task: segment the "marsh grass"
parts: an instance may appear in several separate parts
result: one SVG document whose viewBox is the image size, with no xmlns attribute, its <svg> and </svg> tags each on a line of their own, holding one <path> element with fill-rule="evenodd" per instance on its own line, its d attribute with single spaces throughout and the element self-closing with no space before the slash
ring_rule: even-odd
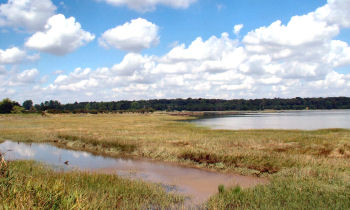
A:
<svg viewBox="0 0 350 210">
<path fill-rule="evenodd" d="M 5 172 L 0 174 L 0 209 L 146 209 L 155 208 L 153 209 L 180 208 L 184 199 L 180 196 L 167 194 L 161 187 L 156 185 L 143 183 L 144 182 L 126 180 L 113 175 L 91 174 L 80 172 L 55 172 L 43 165 L 28 161 L 17 161 L 13 162 L 9 162 L 7 168 L 3 168 Z"/>
<path fill-rule="evenodd" d="M 208 209 L 289 209 L 349 209 L 350 205 L 350 184 L 339 180 L 334 180 L 330 183 L 318 181 L 313 177 L 306 177 L 302 175 L 302 177 L 288 176 L 284 178 L 280 178 L 274 179 L 269 185 L 259 186 L 251 189 L 241 190 L 238 188 L 233 188 L 217 195 L 211 198 L 208 204 Z"/>
<path fill-rule="evenodd" d="M 45 142 L 49 142 L 66 148 L 89 151 L 98 154 L 113 156 L 131 156 L 178 163 L 184 165 L 218 171 L 229 172 L 267 177 L 272 184 L 251 189 L 242 189 L 238 192 L 228 189 L 214 197 L 208 203 L 208 207 L 215 209 L 239 208 L 262 209 L 307 209 L 311 208 L 328 209 L 333 207 L 349 209 L 350 157 L 350 130 L 342 129 L 328 129 L 311 131 L 293 130 L 241 130 L 237 131 L 223 130 L 213 130 L 203 127 L 197 127 L 187 121 L 194 117 L 182 116 L 172 116 L 160 113 L 144 115 L 138 114 L 63 115 L 50 115 L 43 117 L 36 115 L 0 115 L 0 138 L 4 140 Z"/>
<path fill-rule="evenodd" d="M 224 193 L 225 190 L 225 186 L 221 184 L 218 186 L 218 192 L 220 193 Z"/>
<path fill-rule="evenodd" d="M 79 136 L 64 134 L 58 134 L 57 137 L 58 138 L 62 140 L 77 142 L 84 145 L 82 147 L 86 146 L 87 145 L 91 145 L 95 147 L 98 146 L 100 146 L 104 148 L 115 148 L 120 151 L 129 153 L 133 152 L 136 148 L 136 145 L 125 143 L 121 143 L 117 141 L 99 141 L 98 139 L 90 137 L 83 136 Z"/>
</svg>

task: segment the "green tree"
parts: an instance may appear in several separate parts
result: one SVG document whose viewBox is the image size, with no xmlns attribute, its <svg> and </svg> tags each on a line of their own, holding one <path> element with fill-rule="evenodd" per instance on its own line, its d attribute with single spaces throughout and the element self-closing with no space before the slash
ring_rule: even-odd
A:
<svg viewBox="0 0 350 210">
<path fill-rule="evenodd" d="M 136 110 L 141 108 L 138 102 L 134 101 L 131 103 L 131 109 Z"/>
<path fill-rule="evenodd" d="M 8 98 L 3 99 L 0 103 L 0 113 L 2 114 L 6 114 L 11 113 L 12 110 L 14 106 L 21 106 L 16 102 L 12 101 Z"/>
<path fill-rule="evenodd" d="M 29 110 L 31 109 L 33 105 L 33 101 L 31 100 L 28 100 L 24 101 L 22 106 L 23 106 L 24 109 Z"/>
<path fill-rule="evenodd" d="M 12 114 L 16 114 L 23 113 L 23 112 L 25 109 L 23 107 L 15 105 L 15 107 L 14 105 L 11 111 Z"/>
</svg>

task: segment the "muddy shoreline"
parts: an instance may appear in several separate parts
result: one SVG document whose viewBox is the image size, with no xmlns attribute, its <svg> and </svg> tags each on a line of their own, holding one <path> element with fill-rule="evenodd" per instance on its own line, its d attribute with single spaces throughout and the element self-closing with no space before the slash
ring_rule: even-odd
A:
<svg viewBox="0 0 350 210">
<path fill-rule="evenodd" d="M 57 167 L 61 167 L 64 170 L 77 170 L 95 173 L 112 174 L 116 174 L 125 178 L 141 180 L 148 182 L 164 185 L 168 192 L 181 194 L 190 197 L 189 203 L 196 205 L 202 204 L 218 192 L 218 186 L 223 185 L 227 188 L 238 186 L 242 188 L 247 188 L 262 184 L 267 184 L 269 179 L 250 176 L 246 176 L 230 173 L 221 173 L 197 168 L 187 167 L 177 164 L 143 159 L 121 158 L 114 158 L 95 155 L 88 152 L 79 151 L 59 148 L 47 143 L 23 143 L 6 141 L 0 144 L 0 151 L 5 154 L 5 158 L 9 160 L 33 160 Z"/>
</svg>

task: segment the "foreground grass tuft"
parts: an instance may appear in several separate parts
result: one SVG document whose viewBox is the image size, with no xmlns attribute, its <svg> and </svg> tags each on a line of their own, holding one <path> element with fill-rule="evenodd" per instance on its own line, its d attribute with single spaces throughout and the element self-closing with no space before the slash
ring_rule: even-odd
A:
<svg viewBox="0 0 350 210">
<path fill-rule="evenodd" d="M 277 178 L 268 185 L 259 186 L 255 188 L 243 190 L 236 188 L 222 192 L 213 197 L 208 203 L 208 209 L 264 209 L 268 210 L 273 209 L 344 209 L 350 209 L 350 183 L 343 182 L 339 180 L 333 180 L 334 183 L 325 183 L 315 180 L 313 176 L 309 178 L 303 176 L 301 177 L 293 177 Z"/>
<path fill-rule="evenodd" d="M 90 174 L 79 172 L 55 172 L 48 168 L 38 163 L 27 161 L 17 161 L 13 162 L 9 162 L 7 166 L 0 167 L 0 209 L 145 209 L 150 208 L 161 209 L 181 206 L 183 201 L 182 197 L 168 194 L 159 186 L 148 184 L 142 182 L 123 179 L 113 175 Z"/>
</svg>

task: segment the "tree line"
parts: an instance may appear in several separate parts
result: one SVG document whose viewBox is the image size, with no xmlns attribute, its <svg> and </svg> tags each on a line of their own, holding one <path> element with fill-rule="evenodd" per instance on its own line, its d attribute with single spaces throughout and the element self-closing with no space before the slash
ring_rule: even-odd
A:
<svg viewBox="0 0 350 210">
<path fill-rule="evenodd" d="M 230 100 L 218 99 L 204 99 L 200 98 L 196 99 L 189 98 L 185 99 L 162 99 L 146 100 L 130 101 L 94 102 L 79 102 L 63 104 L 56 100 L 47 101 L 34 105 L 32 100 L 27 100 L 20 104 L 7 98 L 0 101 L 0 113 L 40 112 L 61 113 L 92 113 L 94 114 L 104 112 L 126 112 L 130 111 L 135 112 L 172 111 L 246 111 L 251 110 L 255 111 L 268 109 L 275 110 L 302 110 L 309 109 L 313 110 L 318 109 L 350 109 L 350 97 L 338 97 L 316 98 L 303 98 L 298 97 L 294 98 L 286 99 L 281 98 L 265 99 L 234 99 Z"/>
</svg>

